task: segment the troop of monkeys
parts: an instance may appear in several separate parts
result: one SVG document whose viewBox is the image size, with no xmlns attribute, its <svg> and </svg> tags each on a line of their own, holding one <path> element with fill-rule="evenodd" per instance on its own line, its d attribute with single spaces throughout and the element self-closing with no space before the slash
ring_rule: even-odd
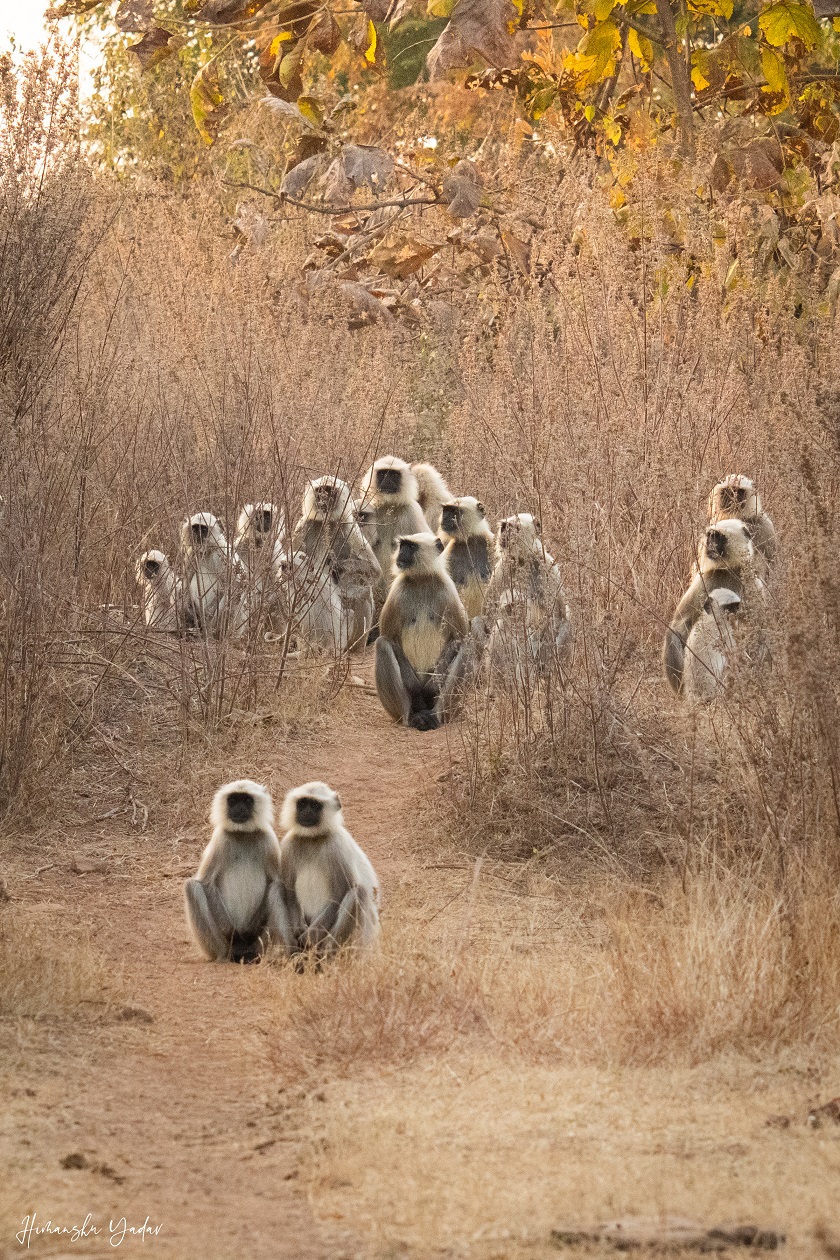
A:
<svg viewBox="0 0 840 1260">
<path fill-rule="evenodd" d="M 542 546 L 534 517 L 521 515 L 500 522 L 495 542 L 495 564 L 491 559 L 492 536 L 481 504 L 473 498 L 452 499 L 438 475 L 436 498 L 419 501 L 417 470 L 390 456 L 376 462 L 364 480 L 362 506 L 350 512 L 348 487 L 334 478 L 320 478 L 306 490 L 303 517 L 294 530 L 295 553 L 274 552 L 278 565 L 304 566 L 326 545 L 345 616 L 352 613 L 355 636 L 363 641 L 377 612 L 376 681 L 381 701 L 392 717 L 423 730 L 436 725 L 446 716 L 459 680 L 468 671 L 469 641 L 487 633 L 481 610 L 490 610 L 490 659 L 515 668 L 523 666 L 523 655 L 506 658 L 508 626 L 521 613 L 513 638 L 531 662 L 538 662 L 543 648 L 568 649 L 569 612 L 555 563 Z M 282 841 L 274 833 L 272 800 L 264 787 L 248 779 L 222 786 L 212 801 L 213 832 L 195 877 L 185 883 L 186 918 L 199 948 L 212 961 L 257 962 L 275 944 L 301 968 L 308 957 L 317 965 L 343 947 L 370 948 L 378 940 L 380 889 L 370 861 L 345 827 L 338 795 L 323 782 L 310 782 L 286 794 L 281 813 Z M 716 484 L 709 499 L 709 522 L 700 541 L 696 570 L 667 631 L 664 652 L 665 675 L 676 693 L 707 701 L 722 692 L 736 641 L 738 618 L 763 599 L 776 548 L 776 533 L 751 479 L 735 474 Z M 190 604 L 206 626 L 207 610 L 220 602 L 204 604 L 206 573 L 198 559 L 218 523 L 201 513 L 184 524 Z M 236 544 L 238 548 L 250 529 L 250 548 L 276 547 L 271 506 L 244 509 Z M 388 588 L 382 575 L 391 559 L 394 579 Z"/>
<path fill-rule="evenodd" d="M 196 631 L 208 636 L 245 633 L 249 626 L 260 625 L 267 639 L 293 640 L 300 650 L 349 651 L 376 639 L 375 683 L 383 707 L 395 720 L 419 730 L 435 729 L 455 713 L 466 684 L 479 670 L 529 689 L 572 652 L 572 622 L 559 568 L 542 541 L 539 521 L 525 512 L 501 520 L 494 537 L 482 503 L 472 496 L 454 497 L 436 468 L 387 456 L 377 459 L 362 479 L 358 502 L 345 481 L 327 475 L 308 482 L 299 519 L 288 536 L 282 514 L 268 501 L 244 506 L 231 547 L 216 516 L 202 511 L 186 519 L 181 530 L 182 578 L 159 550 L 145 552 L 136 566 L 147 626 L 174 632 Z M 712 488 L 708 519 L 691 582 L 665 635 L 665 676 L 676 693 L 708 701 L 722 692 L 743 613 L 762 602 L 775 549 L 775 531 L 751 479 L 734 473 Z"/>
<path fill-rule="evenodd" d="M 375 681 L 382 704 L 394 719 L 419 730 L 435 729 L 455 711 L 464 685 L 480 662 L 525 684 L 544 675 L 551 661 L 571 648 L 569 610 L 558 567 L 540 539 L 540 523 L 527 512 L 500 521 L 495 540 L 482 503 L 472 496 L 454 497 L 433 465 L 409 463 L 387 455 L 377 460 L 363 477 L 358 503 L 346 483 L 333 475 L 317 478 L 306 485 L 301 516 L 288 537 L 282 516 L 270 502 L 249 504 L 241 511 L 232 547 L 215 515 L 202 511 L 188 518 L 181 527 L 182 576 L 176 575 L 163 552 L 146 551 L 136 567 L 146 625 L 170 632 L 196 631 L 208 636 L 243 633 L 256 623 L 267 639 L 294 640 L 301 650 L 351 651 L 376 637 Z"/>
</svg>

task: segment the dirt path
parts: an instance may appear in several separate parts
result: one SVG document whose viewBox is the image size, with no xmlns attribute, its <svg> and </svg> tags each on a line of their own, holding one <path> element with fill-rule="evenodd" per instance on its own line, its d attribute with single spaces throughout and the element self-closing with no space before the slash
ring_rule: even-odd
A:
<svg viewBox="0 0 840 1260">
<path fill-rule="evenodd" d="M 0 1049 L 12 1072 L 1 1079 L 5 1096 L 0 1129 L 3 1163 L 9 1172 L 2 1198 L 0 1257 L 22 1254 L 14 1235 L 27 1213 L 37 1213 L 36 1223 L 81 1224 L 89 1213 L 101 1232 L 82 1241 L 29 1237 L 33 1255 L 110 1255 L 109 1221 L 162 1228 L 144 1241 L 148 1254 L 169 1257 L 293 1257 L 297 1260 L 363 1255 L 359 1240 L 316 1222 L 296 1184 L 296 1160 L 307 1134 L 296 1129 L 302 1095 L 292 1082 L 279 1080 L 266 1055 L 272 1014 L 253 982 L 253 969 L 212 966 L 198 960 L 182 920 L 181 881 L 187 869 L 163 836 L 144 837 L 141 853 L 135 833 L 115 825 L 106 845 L 116 854 L 138 850 L 137 858 L 107 872 L 78 876 L 60 866 L 33 883 L 30 858 L 11 864 L 10 881 L 16 899 L 61 908 L 69 923 L 88 925 L 95 947 L 113 959 L 131 1003 L 118 1021 L 0 1025 Z M 277 803 L 288 786 L 322 777 L 341 793 L 348 824 L 369 852 L 381 876 L 385 903 L 405 868 L 407 828 L 413 804 L 433 788 L 447 750 L 443 732 L 420 737 L 386 722 L 374 694 L 356 691 L 345 726 L 319 747 L 288 747 L 250 773 L 269 782 Z M 122 1252 L 141 1246 L 139 1237 L 126 1236 Z"/>
</svg>

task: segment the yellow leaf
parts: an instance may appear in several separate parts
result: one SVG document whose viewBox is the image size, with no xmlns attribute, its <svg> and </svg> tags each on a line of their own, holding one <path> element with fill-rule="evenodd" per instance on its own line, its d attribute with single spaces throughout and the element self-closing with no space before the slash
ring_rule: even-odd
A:
<svg viewBox="0 0 840 1260">
<path fill-rule="evenodd" d="M 377 34 L 375 26 L 372 20 L 368 19 L 367 32 L 367 37 L 368 43 L 364 53 L 365 60 L 370 64 L 374 64 L 376 59 L 377 39 Z"/>
<path fill-rule="evenodd" d="M 594 120 L 596 112 L 594 105 L 587 105 L 584 109 L 584 115 L 587 121 L 591 123 Z"/>
<path fill-rule="evenodd" d="M 832 20 L 832 26 L 835 32 L 840 32 L 840 17 L 833 17 Z"/>
<path fill-rule="evenodd" d="M 808 50 L 814 48 L 820 39 L 820 29 L 809 5 L 788 0 L 782 0 L 763 9 L 759 16 L 759 26 L 769 44 L 779 48 L 793 38 L 799 39 Z"/>
<path fill-rule="evenodd" d="M 709 54 L 704 50 L 696 50 L 692 54 L 691 63 L 692 61 L 691 78 L 693 83 L 697 91 L 702 91 L 710 86 L 709 69 Z"/>
<path fill-rule="evenodd" d="M 455 5 L 456 0 L 428 0 L 427 9 L 427 17 L 432 18 L 450 18 Z"/>
<path fill-rule="evenodd" d="M 281 48 L 282 42 L 290 41 L 293 37 L 291 31 L 283 31 L 274 37 L 269 47 L 269 55 L 276 58 Z"/>
<path fill-rule="evenodd" d="M 301 113 L 313 126 L 320 127 L 324 119 L 324 114 L 323 109 L 320 103 L 316 98 L 304 95 L 298 98 L 296 103 Z"/>
<path fill-rule="evenodd" d="M 789 96 L 789 87 L 784 62 L 781 56 L 770 48 L 761 48 L 761 59 L 762 71 L 767 82 L 767 91 L 783 93 Z"/>
<path fill-rule="evenodd" d="M 733 0 L 688 0 L 687 6 L 690 12 L 701 15 L 718 16 L 728 20 L 732 17 L 733 9 Z"/>
<path fill-rule="evenodd" d="M 620 143 L 622 136 L 622 130 L 620 125 L 613 118 L 605 117 L 603 123 L 604 132 L 608 141 L 612 144 L 616 146 Z"/>
<path fill-rule="evenodd" d="M 597 21 L 602 21 L 608 17 L 615 6 L 616 0 L 595 0 L 594 7 L 594 15 Z"/>
<path fill-rule="evenodd" d="M 578 76 L 578 90 L 594 85 L 613 73 L 621 45 L 621 36 L 618 26 L 612 18 L 608 18 L 604 21 L 599 23 L 582 38 L 575 52 L 564 59 L 564 66 Z"/>
<path fill-rule="evenodd" d="M 628 33 L 628 46 L 632 54 L 636 56 L 640 63 L 643 72 L 648 72 L 652 66 L 654 55 L 653 45 L 648 38 L 631 28 Z"/>
</svg>

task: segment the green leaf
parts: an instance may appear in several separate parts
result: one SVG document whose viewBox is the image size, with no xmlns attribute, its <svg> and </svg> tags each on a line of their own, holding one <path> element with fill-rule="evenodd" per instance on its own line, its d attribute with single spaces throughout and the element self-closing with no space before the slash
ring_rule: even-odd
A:
<svg viewBox="0 0 840 1260">
<path fill-rule="evenodd" d="M 219 85 L 217 64 L 215 60 L 208 63 L 199 70 L 194 79 L 190 91 L 190 101 L 196 128 L 206 143 L 212 145 L 218 137 L 219 129 L 228 109 L 228 104 Z"/>
<path fill-rule="evenodd" d="M 759 26 L 769 44 L 779 48 L 794 38 L 799 39 L 807 49 L 813 49 L 820 40 L 820 30 L 812 9 L 804 3 L 792 3 L 787 0 L 770 5 L 759 14 Z"/>
</svg>

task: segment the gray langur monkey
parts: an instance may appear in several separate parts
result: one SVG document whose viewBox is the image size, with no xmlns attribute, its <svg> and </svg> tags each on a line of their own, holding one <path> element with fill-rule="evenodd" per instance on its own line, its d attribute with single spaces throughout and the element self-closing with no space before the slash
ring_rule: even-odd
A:
<svg viewBox="0 0 840 1260">
<path fill-rule="evenodd" d="M 348 647 L 348 619 L 343 607 L 338 584 L 330 568 L 312 561 L 302 550 L 283 555 L 278 568 L 280 581 L 279 602 L 280 615 L 287 628 L 290 623 L 298 645 L 305 651 L 322 650 L 340 654 Z"/>
<path fill-rule="evenodd" d="M 728 519 L 707 527 L 700 541 L 698 551 L 698 570 L 678 605 L 665 636 L 663 663 L 667 681 L 677 695 L 682 693 L 686 643 L 695 624 L 703 612 L 708 596 L 720 588 L 730 589 L 739 597 L 747 610 L 753 602 L 761 603 L 765 596 L 764 584 L 754 571 L 755 553 L 749 526 L 740 520 Z"/>
<path fill-rule="evenodd" d="M 406 462 L 394 456 L 384 456 L 376 461 L 365 475 L 362 484 L 361 505 L 363 510 L 371 508 L 375 511 L 376 529 L 375 555 L 382 572 L 374 592 L 377 611 L 382 607 L 388 592 L 396 543 L 398 537 L 428 532 L 428 524 L 418 501 L 418 489 L 416 477 Z"/>
<path fill-rule="evenodd" d="M 741 609 L 741 597 L 729 588 L 719 588 L 711 592 L 687 639 L 685 651 L 683 690 L 689 698 L 709 703 L 723 693 L 726 677 L 736 651 L 734 627 Z"/>
<path fill-rule="evenodd" d="M 246 504 L 239 514 L 234 542 L 234 550 L 249 578 L 259 578 L 274 570 L 284 549 L 285 525 L 282 514 L 272 502 L 261 501 L 253 504 Z"/>
<path fill-rule="evenodd" d="M 191 612 L 198 627 L 208 636 L 220 636 L 225 630 L 229 622 L 235 623 L 235 629 L 242 629 L 240 610 L 243 603 L 241 566 L 230 548 L 218 519 L 211 512 L 198 512 L 189 517 L 181 527 L 181 545 L 188 586 L 187 596 Z"/>
<path fill-rule="evenodd" d="M 376 943 L 379 935 L 379 881 L 369 860 L 345 826 L 339 796 L 325 783 L 315 781 L 303 785 L 286 794 L 281 813 L 281 823 L 284 833 L 280 847 L 281 876 L 288 926 L 287 949 L 290 954 L 308 953 L 319 959 L 332 955 L 344 945 L 368 949 Z"/>
<path fill-rule="evenodd" d="M 284 550 L 285 526 L 283 515 L 272 502 L 264 501 L 245 505 L 239 515 L 234 544 L 235 562 L 239 564 L 245 577 L 246 592 L 242 617 L 258 625 L 267 622 L 272 628 L 276 628 L 279 587 L 278 565 Z"/>
<path fill-rule="evenodd" d="M 329 569 L 336 583 L 348 629 L 350 648 L 364 645 L 374 619 L 373 588 L 381 577 L 381 568 L 371 547 L 357 522 L 350 487 L 336 476 L 324 476 L 309 482 L 303 497 L 302 514 L 293 531 L 293 545 L 295 550 L 304 552 L 315 566 Z"/>
<path fill-rule="evenodd" d="M 136 578 L 141 590 L 141 604 L 146 627 L 169 633 L 177 633 L 185 629 L 185 614 L 183 586 L 179 578 L 175 575 L 165 554 L 158 550 L 149 550 L 142 554 L 136 565 Z"/>
<path fill-rule="evenodd" d="M 752 540 L 756 553 L 756 568 L 762 578 L 766 578 L 777 553 L 777 541 L 775 528 L 771 519 L 763 508 L 762 502 L 754 482 L 743 474 L 730 474 L 714 486 L 710 494 L 708 506 L 709 523 L 714 525 L 724 520 L 732 519 L 743 521 L 750 529 Z"/>
<path fill-rule="evenodd" d="M 529 690 L 536 681 L 549 675 L 554 665 L 568 658 L 572 647 L 571 613 L 558 564 L 543 545 L 540 522 L 529 513 L 522 513 L 500 520 L 496 537 L 494 570 L 484 598 L 490 622 L 489 663 L 491 669 L 505 682 L 510 679 Z"/>
<path fill-rule="evenodd" d="M 380 636 L 376 642 L 375 683 L 383 707 L 396 720 L 417 730 L 433 730 L 452 715 L 471 666 L 471 650 L 466 641 L 470 625 L 461 600 L 443 561 L 443 542 L 429 532 L 400 537 L 394 564 L 395 578 L 380 616 Z"/>
<path fill-rule="evenodd" d="M 486 591 L 492 572 L 493 533 L 485 517 L 485 506 L 473 496 L 463 496 L 443 505 L 438 535 L 445 544 L 444 560 L 470 620 L 483 613 Z"/>
<path fill-rule="evenodd" d="M 288 942 L 290 936 L 281 881 L 281 849 L 273 827 L 273 805 L 266 788 L 245 778 L 222 786 L 214 797 L 211 814 L 213 834 L 203 854 L 197 875 L 184 884 L 185 905 L 188 924 L 199 947 L 211 961 L 253 962 L 259 959 L 267 950 L 272 939 Z"/>
<path fill-rule="evenodd" d="M 437 533 L 440 527 L 442 510 L 444 505 L 453 501 L 453 496 L 442 475 L 432 464 L 424 462 L 411 463 L 411 469 L 416 479 L 418 490 L 418 501 L 426 519 L 429 530 L 433 533 Z"/>
</svg>

